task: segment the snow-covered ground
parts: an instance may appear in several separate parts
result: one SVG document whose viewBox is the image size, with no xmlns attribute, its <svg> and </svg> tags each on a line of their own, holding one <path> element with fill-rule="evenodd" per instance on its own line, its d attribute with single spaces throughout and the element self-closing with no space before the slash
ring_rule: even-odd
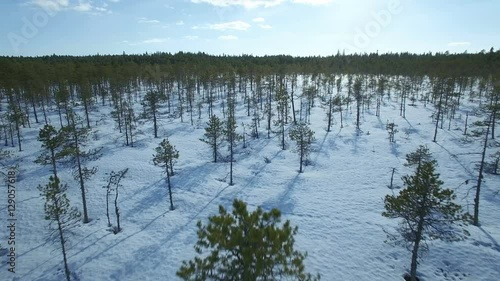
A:
<svg viewBox="0 0 500 281">
<path fill-rule="evenodd" d="M 400 117 L 397 101 L 385 102 L 380 119 L 367 109 L 362 118 L 362 135 L 356 136 L 354 111 L 347 114 L 344 128 L 340 129 L 338 112 L 331 133 L 326 133 L 325 110 L 318 106 L 313 109 L 310 127 L 314 130 L 316 139 L 310 165 L 299 175 L 298 155 L 291 148 L 282 151 L 277 135 L 267 140 L 263 121 L 260 140 L 247 138 L 247 149 L 238 144 L 236 154 L 234 186 L 228 186 L 229 163 L 212 163 L 210 148 L 200 141 L 204 133 L 203 127 L 207 118 L 204 108 L 202 126 L 191 126 L 186 117 L 184 123 L 161 114 L 159 139 L 152 138 L 152 121 L 140 126 L 135 147 L 124 147 L 124 138 L 115 128 L 115 121 L 108 117 L 98 122 L 94 147 L 104 146 L 103 157 L 94 163 L 100 170 L 87 184 L 87 201 L 91 223 L 75 228 L 68 251 L 69 268 L 79 280 L 97 281 L 104 280 L 134 281 L 139 280 L 177 280 L 175 273 L 183 261 L 195 257 L 196 222 L 218 213 L 218 204 L 230 208 L 234 197 L 246 201 L 251 209 L 260 206 L 267 210 L 277 208 L 300 230 L 296 236 L 296 249 L 308 252 L 306 267 L 308 272 L 321 274 L 322 280 L 362 280 L 379 281 L 402 280 L 402 275 L 409 270 L 411 252 L 387 244 L 384 230 L 392 231 L 399 221 L 382 217 L 384 195 L 399 192 L 388 188 L 392 169 L 397 167 L 394 184 L 402 186 L 401 176 L 412 171 L 403 166 L 406 154 L 415 150 L 420 145 L 427 145 L 439 164 L 438 171 L 447 188 L 456 189 L 458 202 L 472 212 L 473 192 L 466 196 L 474 181 L 465 186 L 464 181 L 478 177 L 475 168 L 482 145 L 478 142 L 463 142 L 463 119 L 456 119 L 449 130 L 439 128 L 437 143 L 432 143 L 434 125 L 431 119 L 432 106 L 407 106 L 407 119 Z M 62 256 L 57 243 L 48 242 L 48 221 L 44 220 L 43 205 L 37 186 L 48 182 L 50 170 L 32 162 L 40 153 L 40 144 L 36 139 L 42 124 L 33 124 L 32 129 L 23 129 L 24 150 L 17 155 L 22 159 L 17 185 L 16 274 L 9 273 L 5 255 L 1 257 L 0 280 L 64 280 Z M 499 178 L 486 174 L 480 201 L 480 227 L 468 226 L 471 236 L 466 241 L 450 243 L 433 241 L 418 270 L 423 281 L 460 280 L 489 281 L 498 280 L 500 275 L 500 211 Z M 105 173 L 129 168 L 119 199 L 123 231 L 115 235 L 108 230 L 105 212 Z M 175 210 L 169 211 L 168 194 L 162 169 L 153 165 L 152 156 L 157 145 L 166 135 L 179 151 L 181 156 L 175 168 L 176 174 L 172 179 Z M 69 185 L 69 195 L 72 205 L 81 209 L 80 189 L 67 168 L 61 168 L 61 180 Z M 385 126 L 387 121 L 398 124 L 395 144 L 389 143 Z M 7 194 L 4 187 L 0 204 L 0 219 L 5 226 Z M 94 126 L 98 116 L 108 115 L 112 108 L 97 106 L 91 116 Z M 238 124 L 250 122 L 239 100 Z M 6 246 L 7 228 L 2 226 L 0 245 Z M 57 114 L 53 112 L 51 118 L 53 125 L 58 125 Z"/>
</svg>

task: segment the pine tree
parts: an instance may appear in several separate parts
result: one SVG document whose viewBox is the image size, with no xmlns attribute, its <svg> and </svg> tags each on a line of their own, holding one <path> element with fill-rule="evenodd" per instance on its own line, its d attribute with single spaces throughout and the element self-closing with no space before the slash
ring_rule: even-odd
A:
<svg viewBox="0 0 500 281">
<path fill-rule="evenodd" d="M 356 127 L 357 133 L 359 136 L 360 132 L 360 111 L 363 98 L 362 87 L 363 79 L 362 77 L 358 77 L 355 81 L 353 87 L 354 99 L 355 97 L 356 103 Z"/>
<path fill-rule="evenodd" d="M 45 125 L 39 132 L 39 137 L 36 139 L 42 143 L 41 147 L 45 150 L 37 158 L 34 162 L 38 164 L 44 165 L 51 165 L 53 174 L 56 179 L 57 177 L 57 166 L 56 164 L 57 160 L 62 158 L 61 151 L 64 143 L 64 139 L 63 135 L 60 130 L 56 130 L 52 125 Z"/>
<path fill-rule="evenodd" d="M 279 210 L 273 209 L 269 212 L 265 212 L 259 207 L 253 212 L 249 213 L 245 202 L 234 200 L 232 213 L 228 213 L 223 206 L 219 206 L 219 215 L 210 217 L 208 225 L 204 226 L 200 220 L 197 224 L 198 230 L 198 240 L 195 246 L 195 252 L 201 256 L 189 261 L 184 261 L 177 274 L 181 279 L 194 281 L 217 280 L 243 280 L 247 281 L 266 280 L 278 280 L 282 278 L 289 280 L 319 280 L 319 274 L 315 277 L 305 271 L 303 262 L 307 255 L 294 249 L 294 235 L 298 232 L 298 227 L 292 227 L 289 220 L 281 225 L 281 214 Z"/>
<path fill-rule="evenodd" d="M 98 171 L 97 167 L 93 167 L 89 168 L 85 165 L 87 162 L 97 160 L 100 156 L 100 149 L 82 150 L 82 146 L 84 146 L 88 143 L 88 139 L 90 135 L 90 130 L 88 127 L 84 127 L 79 117 L 74 114 L 70 109 L 67 113 L 70 125 L 64 127 L 60 130 L 63 138 L 64 138 L 64 143 L 63 148 L 60 153 L 60 157 L 65 159 L 71 165 L 73 172 L 73 178 L 79 182 L 82 200 L 83 214 L 83 222 L 88 224 L 89 220 L 86 199 L 86 192 L 85 181 L 87 181 Z"/>
<path fill-rule="evenodd" d="M 426 162 L 433 162 L 433 164 L 437 164 L 435 160 L 433 160 L 432 155 L 429 150 L 427 146 L 420 145 L 415 152 L 410 153 L 406 155 L 406 162 L 403 166 L 410 167 L 415 167 L 418 173 L 421 165 Z"/>
<path fill-rule="evenodd" d="M 158 111 L 161 104 L 166 98 L 164 94 L 159 91 L 152 90 L 147 93 L 144 98 L 142 104 L 144 108 L 145 112 L 145 117 L 153 117 L 154 137 L 158 139 L 158 128 L 157 123 L 158 115 Z"/>
<path fill-rule="evenodd" d="M 389 136 L 389 140 L 391 143 L 395 142 L 394 135 L 399 131 L 396 129 L 397 125 L 396 125 L 392 122 L 393 123 L 388 123 L 386 126 L 386 128 L 388 132 Z"/>
<path fill-rule="evenodd" d="M 224 131 L 224 122 L 220 120 L 216 115 L 212 115 L 207 123 L 207 127 L 205 129 L 205 135 L 204 133 L 205 138 L 200 140 L 210 145 L 212 149 L 214 162 L 217 162 L 218 149 L 222 140 Z"/>
<path fill-rule="evenodd" d="M 229 145 L 230 159 L 229 158 L 230 164 L 230 180 L 229 185 L 234 185 L 233 178 L 233 173 L 234 153 L 234 149 L 236 142 L 240 140 L 241 136 L 238 134 L 236 132 L 237 125 L 235 115 L 235 104 L 233 94 L 228 94 L 228 112 L 227 121 L 225 124 L 224 134 Z"/>
<path fill-rule="evenodd" d="M 402 218 L 397 231 L 399 235 L 388 234 L 389 241 L 404 246 L 412 252 L 410 276 L 410 281 L 416 281 L 418 259 L 427 248 L 426 240 L 431 240 L 438 239 L 448 241 L 453 241 L 465 238 L 468 233 L 462 227 L 466 222 L 466 216 L 462 214 L 461 207 L 453 202 L 456 196 L 452 190 L 440 188 L 443 184 L 435 170 L 436 161 L 423 160 L 421 156 L 417 163 L 418 166 L 413 176 L 403 176 L 403 180 L 405 187 L 398 195 L 387 195 L 384 200 L 385 206 L 385 211 L 382 215 L 389 218 Z M 407 159 L 415 159 L 407 155 Z"/>
<path fill-rule="evenodd" d="M 9 109 L 8 118 L 10 122 L 11 126 L 13 124 L 16 131 L 17 138 L 18 142 L 18 147 L 19 151 L 22 151 L 21 140 L 21 125 L 24 121 L 24 116 L 21 109 L 18 105 L 10 103 L 8 109 Z"/>
<path fill-rule="evenodd" d="M 155 148 L 156 153 L 153 157 L 153 161 L 154 165 L 165 168 L 165 172 L 167 176 L 167 181 L 169 193 L 170 205 L 170 210 L 174 210 L 172 195 L 171 182 L 171 178 L 174 174 L 173 169 L 175 162 L 179 157 L 179 153 L 174 146 L 171 145 L 168 139 L 164 139 L 157 148 Z"/>
<path fill-rule="evenodd" d="M 60 243 L 63 256 L 64 266 L 64 271 L 66 276 L 66 280 L 70 281 L 70 271 L 67 262 L 67 254 L 66 249 L 67 245 L 67 241 L 66 237 L 69 229 L 79 222 L 80 214 L 75 208 L 70 207 L 69 200 L 66 195 L 67 185 L 61 184 L 58 178 L 51 176 L 47 185 L 37 187 L 41 191 L 41 195 L 45 198 L 45 203 L 44 207 L 46 216 L 45 217 L 46 220 L 50 220 L 50 224 L 51 228 L 55 222 L 56 226 L 51 235 L 51 237 L 57 237 Z"/>
<path fill-rule="evenodd" d="M 300 123 L 292 128 L 289 133 L 290 139 L 296 142 L 296 150 L 299 154 L 300 160 L 300 167 L 299 172 L 302 173 L 303 171 L 302 166 L 303 168 L 303 163 L 307 158 L 310 153 L 311 149 L 311 143 L 315 140 L 314 136 L 314 132 L 304 123 Z"/>
<path fill-rule="evenodd" d="M 285 133 L 285 126 L 288 118 L 287 114 L 288 110 L 287 110 L 289 105 L 287 104 L 289 103 L 288 99 L 289 97 L 287 92 L 283 85 L 280 89 L 277 93 L 276 92 L 275 98 L 277 109 L 277 115 L 278 119 L 274 121 L 274 125 L 278 127 L 279 129 L 280 136 L 281 142 L 281 146 L 282 150 L 286 150 Z"/>
</svg>

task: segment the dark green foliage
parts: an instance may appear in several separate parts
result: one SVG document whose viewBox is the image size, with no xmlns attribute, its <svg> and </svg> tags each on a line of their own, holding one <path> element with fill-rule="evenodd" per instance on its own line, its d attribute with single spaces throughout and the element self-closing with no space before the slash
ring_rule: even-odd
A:
<svg viewBox="0 0 500 281">
<path fill-rule="evenodd" d="M 285 126 L 287 122 L 288 116 L 287 116 L 289 100 L 289 96 L 285 88 L 282 86 L 277 92 L 275 96 L 275 98 L 277 109 L 278 115 L 278 119 L 274 121 L 274 125 L 278 127 L 281 141 L 281 146 L 282 150 L 286 150 L 285 133 Z"/>
<path fill-rule="evenodd" d="M 500 164 L 500 151 L 496 151 L 495 153 L 489 155 L 491 160 L 489 163 L 485 163 L 487 164 L 485 168 L 487 172 L 493 174 L 497 175 L 499 174 Z"/>
<path fill-rule="evenodd" d="M 69 229 L 77 224 L 80 218 L 80 214 L 76 208 L 70 207 L 69 200 L 66 195 L 67 185 L 60 184 L 59 178 L 51 176 L 47 185 L 37 187 L 41 192 L 41 196 L 45 197 L 45 203 L 44 207 L 46 220 L 50 220 L 50 225 L 54 231 L 51 234 L 51 238 L 57 237 L 61 245 L 65 270 L 66 280 L 70 281 L 70 271 L 67 263 L 66 244 L 67 244 L 66 235 Z M 53 223 L 57 225 L 54 228 Z"/>
<path fill-rule="evenodd" d="M 158 110 L 162 102 L 163 102 L 167 99 L 166 98 L 165 94 L 159 91 L 153 90 L 147 93 L 144 98 L 142 102 L 144 109 L 145 116 L 143 117 L 149 118 L 153 118 L 154 133 L 154 137 L 157 138 L 158 136 L 158 128 L 157 124 L 158 114 Z"/>
<path fill-rule="evenodd" d="M 395 138 L 394 140 L 395 134 L 399 131 L 395 128 L 397 128 L 397 125 L 393 123 L 388 123 L 386 126 L 386 128 L 388 132 L 389 136 L 389 141 L 392 142 L 390 143 L 395 142 Z"/>
<path fill-rule="evenodd" d="M 430 155 L 427 148 L 420 146 L 417 152 L 407 155 L 408 165 L 418 164 L 415 174 L 411 176 L 403 176 L 403 180 L 405 187 L 398 195 L 387 195 L 384 200 L 385 204 L 385 211 L 382 215 L 389 218 L 401 218 L 402 220 L 397 229 L 398 235 L 388 234 L 389 241 L 403 246 L 412 251 L 412 255 L 411 270 L 410 274 L 413 281 L 416 277 L 417 259 L 423 251 L 427 250 L 427 246 L 426 241 L 437 239 L 448 241 L 453 241 L 465 238 L 468 234 L 463 227 L 466 222 L 467 217 L 463 215 L 461 207 L 453 202 L 456 197 L 453 191 L 449 189 L 441 189 L 443 182 L 439 179 L 439 175 L 435 171 L 436 162 L 429 159 Z"/>
<path fill-rule="evenodd" d="M 314 136 L 314 132 L 304 123 L 300 123 L 292 128 L 289 133 L 290 139 L 296 142 L 296 150 L 299 154 L 300 160 L 300 167 L 299 172 L 302 173 L 303 169 L 302 170 L 303 163 L 307 158 L 310 153 L 311 149 L 311 143 L 315 140 Z"/>
<path fill-rule="evenodd" d="M 42 143 L 41 147 L 44 149 L 34 162 L 41 165 L 52 165 L 53 173 L 57 179 L 57 174 L 56 161 L 64 156 L 65 153 L 62 150 L 64 142 L 64 136 L 61 130 L 57 130 L 51 125 L 45 125 L 39 132 L 38 141 Z"/>
<path fill-rule="evenodd" d="M 294 249 L 294 236 L 299 228 L 291 226 L 288 220 L 281 225 L 281 214 L 279 210 L 273 209 L 269 212 L 265 212 L 259 207 L 254 212 L 248 213 L 246 203 L 234 199 L 232 213 L 228 213 L 223 206 L 219 206 L 219 215 L 210 217 L 208 225 L 203 225 L 200 220 L 197 224 L 198 241 L 195 246 L 195 250 L 200 256 L 190 261 L 185 261 L 176 274 L 184 280 L 198 281 L 213 280 L 243 280 L 247 281 L 266 280 L 319 280 L 319 275 L 315 277 L 305 271 L 303 262 L 307 255 Z"/>
<path fill-rule="evenodd" d="M 174 175 L 173 165 L 174 167 L 175 162 L 179 157 L 179 153 L 174 146 L 171 145 L 168 139 L 164 139 L 159 146 L 155 148 L 156 154 L 153 155 L 153 161 L 154 165 L 165 168 L 165 172 L 167 176 L 167 181 L 169 193 L 170 203 L 170 210 L 174 210 L 173 200 L 172 197 L 171 182 L 170 178 Z"/>
<path fill-rule="evenodd" d="M 17 137 L 18 141 L 19 151 L 22 151 L 21 142 L 20 128 L 21 124 L 24 124 L 25 118 L 23 113 L 21 109 L 18 105 L 13 104 L 9 104 L 8 109 L 8 121 L 12 124 L 13 124 L 15 128 L 17 133 Z"/>
<path fill-rule="evenodd" d="M 436 161 L 432 159 L 432 156 L 427 146 L 420 145 L 415 152 L 410 153 L 406 155 L 406 163 L 403 165 L 409 167 L 414 167 L 418 170 L 420 168 L 421 164 L 427 162 L 431 162 L 436 165 Z"/>
<path fill-rule="evenodd" d="M 70 226 L 76 223 L 78 218 L 80 217 L 80 214 L 76 208 L 71 208 L 69 204 L 69 200 L 66 195 L 67 188 L 67 184 L 61 184 L 59 179 L 51 176 L 47 185 L 43 186 L 39 185 L 38 189 L 41 191 L 41 195 L 45 198 L 45 203 L 44 207 L 46 215 L 44 219 L 51 220 L 55 220 L 59 219 L 62 224 Z"/>
<path fill-rule="evenodd" d="M 64 141 L 61 152 L 60 151 L 59 156 L 68 163 L 69 163 L 72 169 L 72 175 L 75 180 L 79 181 L 82 199 L 83 211 L 83 222 L 88 224 L 89 220 L 86 199 L 86 193 L 85 181 L 89 180 L 98 171 L 97 167 L 86 167 L 85 164 L 90 161 L 96 160 L 101 156 L 100 149 L 81 150 L 81 148 L 88 144 L 88 140 L 91 131 L 88 127 L 84 127 L 81 123 L 81 120 L 76 114 L 69 110 L 67 114 L 69 121 L 69 125 L 62 128 L 60 132 Z"/>
<path fill-rule="evenodd" d="M 207 127 L 205 129 L 205 135 L 204 133 L 205 138 L 200 140 L 210 145 L 212 149 L 214 162 L 217 162 L 218 149 L 224 135 L 224 122 L 220 120 L 216 115 L 212 115 L 207 123 Z"/>
<path fill-rule="evenodd" d="M 354 83 L 353 90 L 354 97 L 356 102 L 356 125 L 357 133 L 359 136 L 360 132 L 360 120 L 361 108 L 363 97 L 363 90 L 362 85 L 364 81 L 363 77 L 357 77 Z"/>
</svg>

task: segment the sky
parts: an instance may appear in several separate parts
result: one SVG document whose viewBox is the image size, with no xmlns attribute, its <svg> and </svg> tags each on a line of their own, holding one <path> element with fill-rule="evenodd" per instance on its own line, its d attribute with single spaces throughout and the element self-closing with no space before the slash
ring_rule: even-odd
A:
<svg viewBox="0 0 500 281">
<path fill-rule="evenodd" d="M 462 53 L 466 51 L 470 53 L 500 48 L 500 1 L 495 0 L 326 0 L 0 0 L 0 56 L 78 55 L 111 54 L 139 54 L 157 52 L 199 52 L 234 55 L 248 54 L 260 56 L 282 54 L 297 56 L 330 55 L 338 53 L 403 52 L 419 53 L 438 52 Z"/>
</svg>

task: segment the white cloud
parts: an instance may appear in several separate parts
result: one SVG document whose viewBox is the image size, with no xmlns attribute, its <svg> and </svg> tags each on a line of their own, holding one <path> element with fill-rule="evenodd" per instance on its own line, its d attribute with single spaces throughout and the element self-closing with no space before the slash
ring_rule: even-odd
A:
<svg viewBox="0 0 500 281">
<path fill-rule="evenodd" d="M 257 17 L 259 18 L 255 18 L 251 21 L 259 23 L 265 22 L 265 19 L 261 17 Z"/>
<path fill-rule="evenodd" d="M 145 40 L 144 40 L 139 43 L 143 44 L 154 44 L 166 42 L 169 39 L 167 38 L 153 38 Z"/>
<path fill-rule="evenodd" d="M 140 41 L 135 41 L 133 42 L 126 40 L 121 41 L 120 43 L 125 44 L 132 46 L 134 46 L 146 44 L 156 44 L 163 43 L 169 40 L 169 38 L 149 38 L 151 39 L 147 39 Z"/>
<path fill-rule="evenodd" d="M 229 41 L 230 40 L 237 40 L 238 38 L 237 36 L 231 35 L 221 35 L 223 36 L 219 36 L 218 39 L 223 40 Z"/>
<path fill-rule="evenodd" d="M 29 2 L 28 3 L 39 7 L 45 10 L 54 11 L 59 11 L 69 6 L 69 0 L 33 0 Z"/>
<path fill-rule="evenodd" d="M 248 9 L 250 9 L 262 7 L 266 8 L 276 6 L 281 4 L 287 1 L 298 4 L 302 4 L 311 5 L 315 6 L 328 4 L 334 1 L 332 0 L 191 0 L 191 2 L 196 3 L 204 3 L 219 7 L 238 6 L 242 6 Z"/>
<path fill-rule="evenodd" d="M 143 17 L 142 17 L 138 19 L 138 23 L 147 24 L 157 24 L 161 22 L 155 19 L 150 19 Z"/>
<path fill-rule="evenodd" d="M 329 4 L 330 3 L 334 1 L 332 0 L 294 0 L 291 2 L 299 4 L 314 5 L 314 6 L 321 5 Z"/>
<path fill-rule="evenodd" d="M 284 2 L 284 0 L 191 0 L 191 2 L 196 3 L 205 3 L 220 7 L 235 6 L 242 6 L 248 9 L 262 7 L 269 7 L 276 6 Z"/>
<path fill-rule="evenodd" d="M 233 21 L 231 22 L 220 23 L 214 24 L 210 24 L 199 26 L 194 26 L 191 28 L 196 29 L 208 29 L 221 31 L 232 30 L 246 31 L 247 30 L 251 27 L 251 25 L 245 22 L 241 21 Z"/>
<path fill-rule="evenodd" d="M 82 12 L 86 12 L 90 11 L 95 8 L 90 4 L 92 3 L 86 2 L 81 2 L 72 8 L 72 9 L 76 11 Z"/>
<path fill-rule="evenodd" d="M 453 47 L 455 47 L 468 46 L 472 44 L 469 42 L 451 42 L 447 44 L 449 45 L 447 46 Z"/>
<path fill-rule="evenodd" d="M 259 27 L 263 29 L 270 29 L 273 27 L 271 25 L 265 24 L 259 24 Z"/>
<path fill-rule="evenodd" d="M 184 23 L 181 19 L 179 22 L 178 20 L 175 24 L 179 26 L 184 25 Z"/>
<path fill-rule="evenodd" d="M 110 2 L 114 2 L 115 3 L 120 2 L 120 0 L 107 0 Z"/>
<path fill-rule="evenodd" d="M 58 12 L 64 10 L 71 10 L 79 12 L 84 12 L 92 14 L 100 14 L 104 12 L 111 12 L 105 8 L 109 5 L 104 1 L 100 7 L 93 4 L 93 1 L 89 0 L 71 0 L 73 1 L 67 0 L 32 0 L 26 3 L 28 4 L 37 6 L 47 11 L 54 12 Z M 120 0 L 112 0 L 116 2 Z"/>
<path fill-rule="evenodd" d="M 189 36 L 184 36 L 185 39 L 191 40 L 195 40 L 199 39 L 199 36 L 187 35 Z"/>
</svg>

